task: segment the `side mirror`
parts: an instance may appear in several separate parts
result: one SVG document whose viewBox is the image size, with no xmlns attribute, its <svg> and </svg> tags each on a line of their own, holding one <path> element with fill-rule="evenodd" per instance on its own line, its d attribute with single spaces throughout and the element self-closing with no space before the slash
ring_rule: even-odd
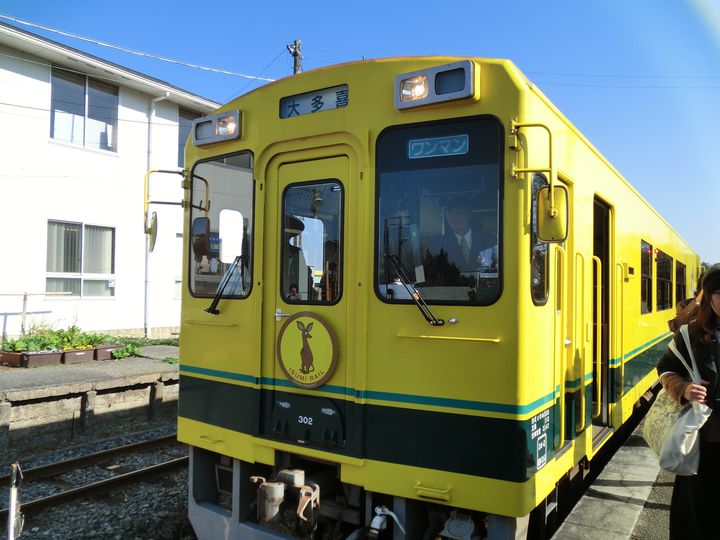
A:
<svg viewBox="0 0 720 540">
<path fill-rule="evenodd" d="M 560 243 L 566 240 L 568 233 L 569 212 L 568 195 L 567 189 L 563 186 L 553 186 L 553 204 L 554 208 L 551 208 L 550 199 L 550 186 L 543 186 L 538 190 L 537 199 L 537 236 L 540 241 L 551 243 Z"/>
<path fill-rule="evenodd" d="M 199 262 L 204 256 L 208 257 L 210 254 L 210 220 L 206 217 L 198 217 L 193 220 L 191 234 L 192 245 L 195 259 Z"/>
<path fill-rule="evenodd" d="M 238 257 L 242 256 L 244 222 L 242 213 L 236 210 L 226 209 L 222 209 L 219 215 L 220 260 L 223 263 L 231 263 Z"/>
<path fill-rule="evenodd" d="M 157 237 L 157 233 L 158 221 L 156 212 L 153 212 L 151 216 L 149 228 L 148 226 L 146 232 L 149 236 L 149 252 L 153 252 L 156 243 Z"/>
</svg>

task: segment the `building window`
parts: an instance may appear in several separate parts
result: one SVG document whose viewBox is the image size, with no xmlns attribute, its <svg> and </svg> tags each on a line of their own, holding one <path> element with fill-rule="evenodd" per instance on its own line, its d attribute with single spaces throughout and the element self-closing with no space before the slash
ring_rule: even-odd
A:
<svg viewBox="0 0 720 540">
<path fill-rule="evenodd" d="M 178 167 L 184 167 L 184 153 L 185 145 L 191 132 L 193 120 L 199 117 L 198 114 L 188 111 L 180 109 L 179 111 L 178 124 L 179 131 L 178 144 Z"/>
<path fill-rule="evenodd" d="M 660 310 L 670 309 L 673 305 L 673 287 L 672 278 L 673 258 L 658 249 L 656 258 L 657 278 L 657 309 Z"/>
<path fill-rule="evenodd" d="M 676 296 L 675 300 L 676 304 L 686 298 L 686 265 L 678 261 L 676 263 Z"/>
<path fill-rule="evenodd" d="M 646 242 L 641 240 L 641 314 L 652 312 L 652 246 Z"/>
<path fill-rule="evenodd" d="M 113 151 L 117 151 L 118 97 L 118 87 L 78 74 L 59 69 L 52 68 L 51 138 L 89 148 Z"/>
<path fill-rule="evenodd" d="M 87 225 L 79 223 L 55 221 L 48 221 L 46 293 L 67 293 L 71 296 L 96 297 L 114 296 L 115 277 L 114 270 L 115 228 Z"/>
</svg>

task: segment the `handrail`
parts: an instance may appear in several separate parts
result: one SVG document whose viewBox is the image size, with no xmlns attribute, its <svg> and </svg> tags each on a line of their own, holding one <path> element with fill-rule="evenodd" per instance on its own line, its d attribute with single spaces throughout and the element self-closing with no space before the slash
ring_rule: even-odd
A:
<svg viewBox="0 0 720 540">
<path fill-rule="evenodd" d="M 585 265 L 584 256 L 580 253 L 576 253 L 576 261 L 575 282 L 580 285 L 577 289 L 581 292 L 575 295 L 577 304 L 573 315 L 580 325 L 580 331 L 575 327 L 576 331 L 577 347 L 581 351 L 580 355 L 581 359 L 580 364 L 580 414 L 579 423 L 576 423 L 576 430 L 580 432 L 585 429 L 586 407 L 586 385 L 584 355 L 583 352 L 585 347 L 586 339 L 584 330 L 585 326 Z"/>
<path fill-rule="evenodd" d="M 183 206 L 185 201 L 176 202 L 160 201 L 155 201 L 149 200 L 149 178 L 151 174 L 156 173 L 178 174 L 182 176 L 184 174 L 182 170 L 173 170 L 149 169 L 144 176 L 144 222 L 143 227 L 145 234 L 150 234 L 150 228 L 148 225 L 148 212 L 150 204 L 157 204 L 176 205 Z M 208 199 L 208 187 L 206 182 L 206 202 Z"/>
<path fill-rule="evenodd" d="M 597 388 L 597 395 L 596 406 L 593 411 L 593 418 L 600 416 L 602 412 L 602 346 L 602 331 L 601 327 L 602 323 L 601 317 L 602 313 L 602 263 L 598 256 L 593 256 L 593 260 L 596 270 L 597 283 L 596 290 L 596 311 L 595 315 L 596 319 L 595 332 L 594 338 L 595 344 L 595 363 L 597 368 L 596 372 L 597 374 L 594 382 Z"/>
<path fill-rule="evenodd" d="M 526 128 L 537 128 L 544 129 L 548 135 L 548 145 L 549 163 L 547 168 L 517 168 L 513 163 L 511 174 L 515 176 L 520 173 L 539 172 L 546 172 L 550 175 L 549 184 L 549 207 L 548 211 L 551 217 L 556 217 L 558 213 L 554 203 L 554 188 L 556 181 L 556 172 L 553 163 L 553 153 L 552 132 L 547 125 L 540 123 L 521 123 L 511 120 L 511 132 L 514 134 L 521 129 Z"/>
<path fill-rule="evenodd" d="M 565 251 L 560 245 L 556 245 L 556 282 L 557 292 L 560 296 L 556 301 L 557 305 L 555 309 L 559 310 L 560 326 L 559 337 L 554 335 L 555 348 L 559 357 L 554 358 L 554 362 L 557 376 L 554 386 L 556 389 L 559 385 L 559 414 L 560 422 L 558 443 L 554 449 L 560 449 L 565 443 L 565 404 L 566 354 L 565 336 L 566 332 L 566 324 L 565 320 L 567 311 L 566 307 L 567 295 L 565 289 L 566 282 L 565 275 Z M 558 316 L 556 312 L 556 320 Z"/>
<path fill-rule="evenodd" d="M 616 295 L 620 298 L 616 298 L 615 309 L 613 310 L 616 314 L 616 320 L 614 340 L 616 347 L 616 353 L 615 357 L 619 359 L 620 382 L 621 388 L 624 383 L 624 364 L 623 360 L 624 332 L 624 313 L 623 309 L 624 303 L 624 269 L 622 263 L 618 263 L 615 270 L 619 270 L 619 279 L 616 279 Z"/>
</svg>

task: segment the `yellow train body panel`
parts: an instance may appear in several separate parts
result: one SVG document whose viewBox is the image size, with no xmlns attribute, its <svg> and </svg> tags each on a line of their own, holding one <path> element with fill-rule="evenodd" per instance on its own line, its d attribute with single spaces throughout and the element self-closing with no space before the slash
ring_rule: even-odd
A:
<svg viewBox="0 0 720 540">
<path fill-rule="evenodd" d="M 345 500 L 349 487 L 363 491 L 358 512 L 369 515 L 377 500 L 436 505 L 478 515 L 522 518 L 542 504 L 571 469 L 591 458 L 632 413 L 634 405 L 656 380 L 654 366 L 670 335 L 666 328 L 676 302 L 690 294 L 699 270 L 699 258 L 648 203 L 509 61 L 452 57 L 429 57 L 364 61 L 316 70 L 272 83 L 226 104 L 209 120 L 210 136 L 200 118 L 186 150 L 185 274 L 182 307 L 179 439 L 199 451 L 192 473 L 197 522 L 211 528 L 200 507 L 218 494 L 199 476 L 216 467 L 274 476 L 282 469 L 321 463 L 336 473 L 336 483 L 322 488 Z M 567 188 L 568 235 L 562 243 L 544 243 L 537 238 L 537 196 L 546 184 Z M 489 239 L 486 249 L 473 256 L 471 272 L 450 261 L 452 249 L 441 244 L 454 230 L 452 212 L 482 223 L 472 237 Z M 401 100 L 398 85 L 425 76 L 436 83 L 416 105 Z M 239 214 L 243 239 L 232 252 L 232 234 L 223 229 L 224 212 Z M 237 121 L 239 135 L 223 137 L 224 113 Z M 242 520 L 256 520 L 241 509 Z"/>
</svg>

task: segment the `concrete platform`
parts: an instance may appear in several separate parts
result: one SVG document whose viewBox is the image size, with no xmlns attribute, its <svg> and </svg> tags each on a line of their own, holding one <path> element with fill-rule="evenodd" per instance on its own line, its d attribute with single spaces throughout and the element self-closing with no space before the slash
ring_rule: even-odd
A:
<svg viewBox="0 0 720 540">
<path fill-rule="evenodd" d="M 670 499 L 674 477 L 659 468 L 656 456 L 649 448 L 642 437 L 642 421 L 621 448 L 616 453 L 555 534 L 552 540 L 667 540 Z"/>
<path fill-rule="evenodd" d="M 3 370 L 0 374 L 0 457 L 27 442 L 91 433 L 95 426 L 133 417 L 152 421 L 166 415 L 175 414 L 178 395 L 178 364 L 164 361 L 168 358 L 178 359 L 178 347 L 149 346 L 141 349 L 142 356 L 118 360 L 92 361 L 80 363 L 39 367 L 31 369 L 13 368 Z"/>
<path fill-rule="evenodd" d="M 0 401 L 19 401 L 86 391 L 90 389 L 100 390 L 117 385 L 119 379 L 125 380 L 127 385 L 143 383 L 152 380 L 177 379 L 178 365 L 161 361 L 168 357 L 178 358 L 178 348 L 170 346 L 148 346 L 141 349 L 141 356 L 119 360 L 91 361 L 78 364 L 49 366 L 31 369 L 17 368 L 4 369 L 0 378 Z"/>
</svg>

